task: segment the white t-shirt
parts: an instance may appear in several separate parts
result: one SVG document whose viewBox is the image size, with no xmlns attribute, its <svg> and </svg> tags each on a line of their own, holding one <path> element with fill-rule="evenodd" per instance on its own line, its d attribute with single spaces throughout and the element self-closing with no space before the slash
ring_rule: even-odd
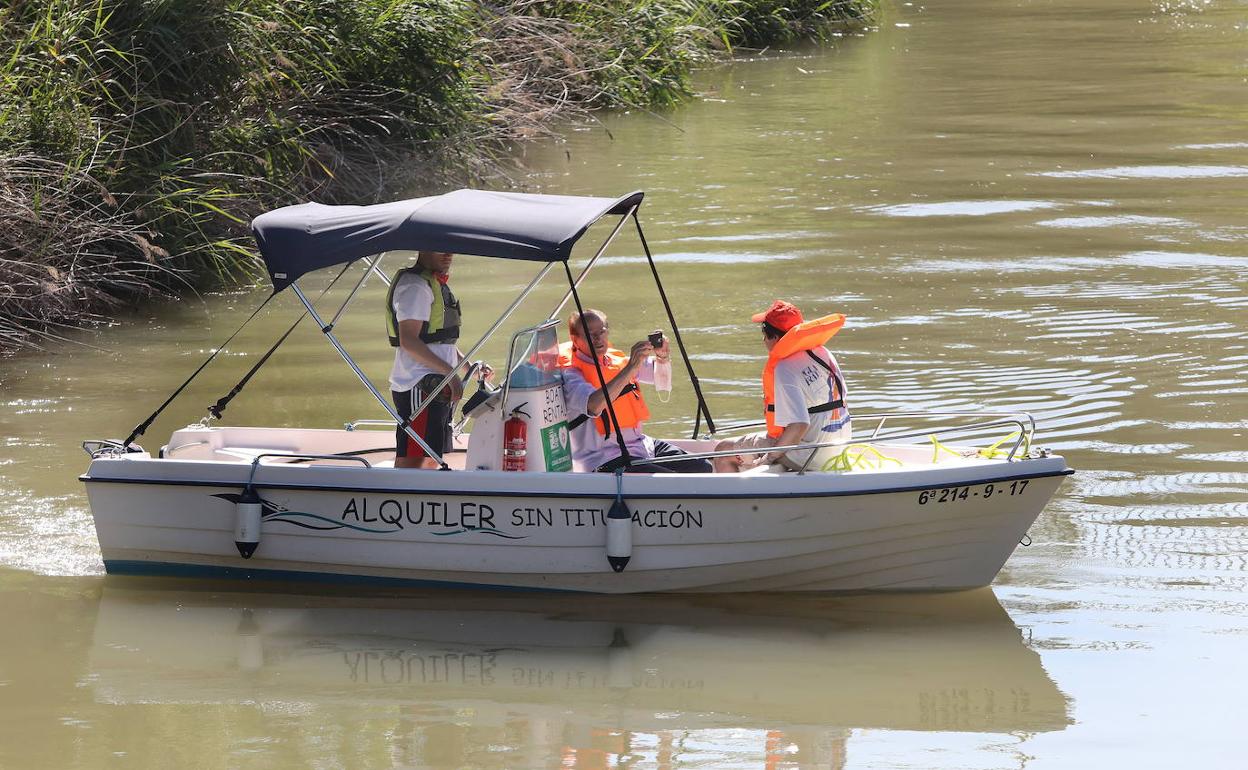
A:
<svg viewBox="0 0 1248 770">
<path fill-rule="evenodd" d="M 400 277 L 393 293 L 393 302 L 397 321 L 416 320 L 428 322 L 431 314 L 433 299 L 432 289 L 424 278 L 416 272 L 405 272 Z M 389 379 L 393 391 L 406 391 L 414 387 L 422 377 L 435 372 L 416 360 L 402 348 L 395 348 L 395 357 Z M 440 359 L 453 367 L 459 360 L 459 354 L 454 343 L 431 343 L 427 346 Z"/>
<path fill-rule="evenodd" d="M 832 375 L 803 350 L 780 361 L 775 366 L 774 390 L 775 408 L 775 424 L 781 427 L 798 422 L 810 423 L 808 429 L 797 443 L 808 444 L 849 440 L 851 431 L 848 407 L 809 414 L 809 408 L 830 402 L 836 393 Z M 833 369 L 843 385 L 844 379 L 836 360 L 827 349 L 821 347 L 811 351 Z M 813 450 L 797 450 L 786 453 L 786 460 L 801 466 Z M 808 466 L 816 471 L 825 459 L 835 454 L 834 450 L 824 447 Z M 847 399 L 847 394 L 839 393 L 840 398 Z"/>
</svg>

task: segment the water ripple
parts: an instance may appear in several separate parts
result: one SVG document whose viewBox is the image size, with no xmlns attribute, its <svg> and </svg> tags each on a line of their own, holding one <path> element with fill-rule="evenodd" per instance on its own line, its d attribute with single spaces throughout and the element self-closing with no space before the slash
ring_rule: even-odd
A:
<svg viewBox="0 0 1248 770">
<path fill-rule="evenodd" d="M 1243 269 L 1248 266 L 1248 257 L 1236 257 L 1213 254 L 1157 251 L 1140 251 L 1122 255 L 1117 261 L 1127 264 L 1150 268 L 1178 268 L 1182 269 L 1200 267 Z"/>
<path fill-rule="evenodd" d="M 665 252 L 654 259 L 659 264 L 765 264 L 782 261 L 795 260 L 807 255 L 796 253 L 715 252 L 714 252 Z M 647 264 L 645 256 L 613 256 L 600 258 L 597 264 L 601 266 Z"/>
<path fill-rule="evenodd" d="M 1098 169 L 1039 172 L 1033 175 L 1052 178 L 1075 179 L 1198 179 L 1240 177 L 1248 176 L 1248 167 L 1242 166 L 1198 165 L 1157 165 L 1155 166 L 1124 166 Z"/>
<path fill-rule="evenodd" d="M 866 207 L 859 210 L 891 217 L 935 217 L 958 216 L 985 216 L 998 214 L 1058 208 L 1061 204 L 1053 201 L 1015 200 L 971 201 L 950 201 L 935 203 L 900 204 L 880 206 Z"/>
<path fill-rule="evenodd" d="M 1248 488 L 1248 473 L 1198 471 L 1172 474 L 1152 474 L 1119 480 L 1097 479 L 1076 483 L 1079 495 L 1091 498 L 1114 498 L 1169 495 L 1202 495 L 1225 494 L 1242 495 Z"/>
<path fill-rule="evenodd" d="M 1220 143 L 1196 144 L 1177 145 L 1176 149 L 1233 149 L 1248 148 L 1248 142 L 1222 142 Z"/>
<path fill-rule="evenodd" d="M 1059 218 L 1040 221 L 1035 223 L 1038 226 L 1068 229 L 1083 229 L 1141 226 L 1180 227 L 1194 227 L 1195 223 L 1186 220 L 1174 218 L 1136 215 L 1121 215 L 1100 217 L 1090 216 L 1080 216 Z"/>
</svg>

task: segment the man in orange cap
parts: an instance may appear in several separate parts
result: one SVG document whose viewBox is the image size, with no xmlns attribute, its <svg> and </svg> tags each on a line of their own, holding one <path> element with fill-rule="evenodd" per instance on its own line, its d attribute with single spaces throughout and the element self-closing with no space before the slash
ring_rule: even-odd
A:
<svg viewBox="0 0 1248 770">
<path fill-rule="evenodd" d="M 717 445 L 717 451 L 744 450 L 740 455 L 716 458 L 716 471 L 735 472 L 758 465 L 777 463 L 790 470 L 817 469 L 836 452 L 828 448 L 763 452 L 767 448 L 806 444 L 843 443 L 850 439 L 851 427 L 844 380 L 839 365 L 824 344 L 844 323 L 844 316 L 837 314 L 806 322 L 800 310 L 788 301 L 776 300 L 768 310 L 751 316 L 751 321 L 761 324 L 764 344 L 768 351 L 768 361 L 763 373 L 764 412 L 768 430 Z"/>
</svg>

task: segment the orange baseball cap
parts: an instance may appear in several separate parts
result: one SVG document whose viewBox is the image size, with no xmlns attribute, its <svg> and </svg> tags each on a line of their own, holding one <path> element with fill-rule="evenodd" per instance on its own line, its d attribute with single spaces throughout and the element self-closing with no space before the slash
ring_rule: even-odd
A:
<svg viewBox="0 0 1248 770">
<path fill-rule="evenodd" d="M 750 320 L 757 323 L 765 322 L 785 333 L 804 321 L 801 311 L 797 307 L 787 301 L 776 300 L 767 311 L 753 315 Z"/>
</svg>

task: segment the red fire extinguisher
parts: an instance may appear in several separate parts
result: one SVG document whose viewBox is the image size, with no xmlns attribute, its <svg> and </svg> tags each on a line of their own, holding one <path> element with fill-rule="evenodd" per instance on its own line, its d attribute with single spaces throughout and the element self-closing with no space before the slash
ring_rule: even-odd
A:
<svg viewBox="0 0 1248 770">
<path fill-rule="evenodd" d="M 503 458 L 502 467 L 504 471 L 525 471 L 527 464 L 527 423 L 524 418 L 529 416 L 519 407 L 514 410 L 504 424 L 503 449 Z"/>
</svg>

